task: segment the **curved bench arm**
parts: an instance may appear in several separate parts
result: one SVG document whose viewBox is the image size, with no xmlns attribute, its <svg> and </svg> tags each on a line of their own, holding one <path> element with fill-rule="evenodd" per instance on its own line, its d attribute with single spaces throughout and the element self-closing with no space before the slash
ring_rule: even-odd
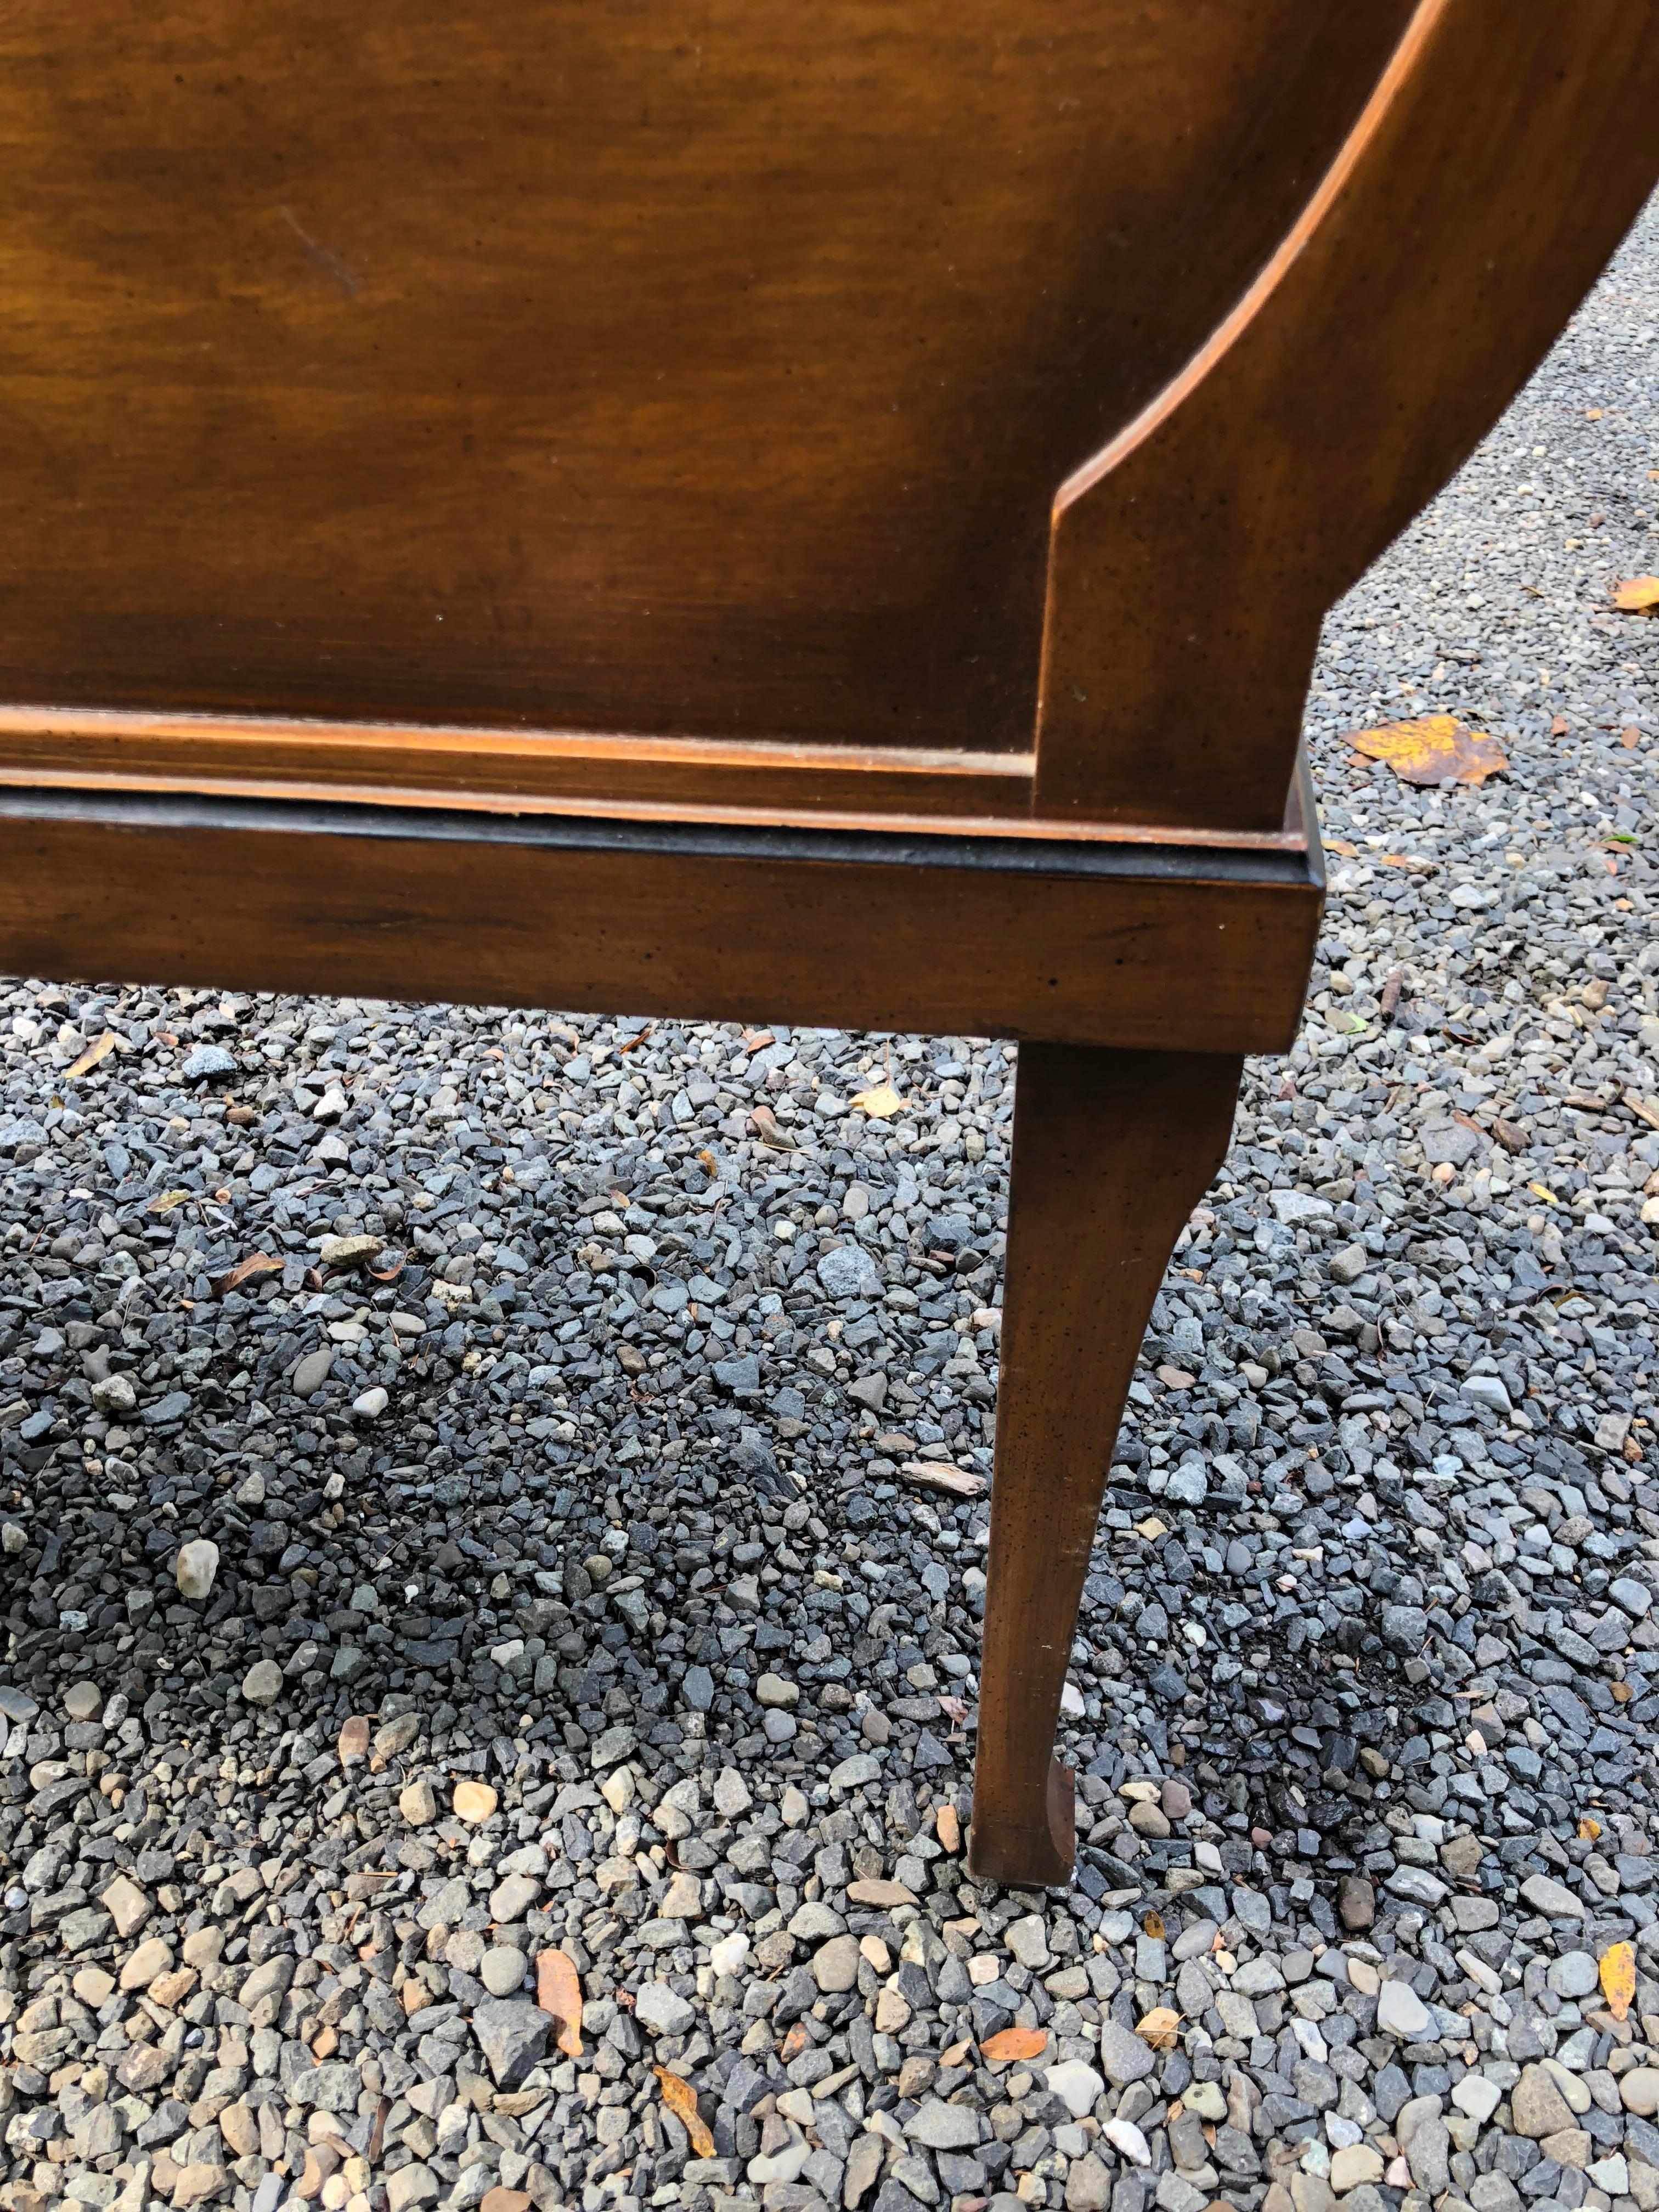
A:
<svg viewBox="0 0 1659 2212">
<path fill-rule="evenodd" d="M 1267 830 L 1283 820 L 1309 675 L 1324 612 L 1452 474 L 1546 352 L 1623 235 L 1659 173 L 1659 0 L 1423 0 L 1374 95 L 1294 230 L 1224 325 L 1147 410 L 1060 488 L 1054 502 L 1038 726 L 1037 814 Z"/>
</svg>

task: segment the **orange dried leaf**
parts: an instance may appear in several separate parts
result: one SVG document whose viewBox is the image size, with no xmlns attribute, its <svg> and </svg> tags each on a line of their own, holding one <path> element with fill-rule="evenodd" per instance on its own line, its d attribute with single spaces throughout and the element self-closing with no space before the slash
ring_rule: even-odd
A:
<svg viewBox="0 0 1659 2212">
<path fill-rule="evenodd" d="M 87 1073 L 101 1062 L 114 1048 L 117 1040 L 114 1031 L 107 1030 L 86 1049 L 64 1073 L 64 1081 L 74 1080 Z"/>
<path fill-rule="evenodd" d="M 693 2155 L 698 2159 L 713 2157 L 715 2154 L 714 2140 L 698 2111 L 696 2092 L 690 2083 L 665 2067 L 656 2066 L 652 2069 L 659 2081 L 664 2102 L 686 2128 Z"/>
<path fill-rule="evenodd" d="M 1174 2047 L 1182 2014 L 1171 2008 L 1158 2007 L 1148 2012 L 1137 2025 L 1136 2033 L 1155 2050 L 1167 2050 Z"/>
<path fill-rule="evenodd" d="M 148 1204 L 145 1210 L 149 1215 L 159 1216 L 167 1213 L 189 1201 L 196 1194 L 185 1189 L 173 1189 L 160 1194 Z"/>
<path fill-rule="evenodd" d="M 1508 770 L 1509 760 L 1501 744 L 1487 733 L 1470 731 L 1449 714 L 1437 714 L 1360 731 L 1347 740 L 1365 757 L 1385 761 L 1402 781 L 1427 787 L 1451 781 L 1480 786 L 1492 775 Z"/>
<path fill-rule="evenodd" d="M 1627 2017 L 1636 1993 L 1637 1975 L 1634 1948 L 1628 1942 L 1618 1942 L 1610 1947 L 1599 1959 L 1599 1978 L 1613 2020 L 1622 2021 Z"/>
<path fill-rule="evenodd" d="M 1644 575 L 1622 581 L 1615 586 L 1613 595 L 1614 605 L 1622 611 L 1645 613 L 1659 611 L 1659 576 Z"/>
<path fill-rule="evenodd" d="M 580 2026 L 582 1999 L 577 1971 L 569 1955 L 557 1948 L 541 1952 L 537 1958 L 537 2002 L 541 2009 L 547 2011 L 558 2024 L 556 2041 L 560 2051 L 572 2058 L 581 2055 Z"/>
<path fill-rule="evenodd" d="M 216 1295 L 222 1297 L 236 1290 L 251 1279 L 273 1273 L 281 1273 L 284 1262 L 281 1260 L 261 1251 L 249 1255 L 220 1277 L 214 1279 L 212 1287 Z"/>
<path fill-rule="evenodd" d="M 1142 1925 L 1145 1935 L 1151 1940 L 1162 1941 L 1165 1934 L 1165 1927 L 1161 1917 L 1156 1911 L 1149 1911 L 1144 1917 Z"/>
<path fill-rule="evenodd" d="M 1594 1842 L 1599 1838 L 1601 1833 L 1601 1825 L 1589 1816 L 1583 1816 L 1578 1822 L 1578 1836 L 1581 1840 Z"/>
<path fill-rule="evenodd" d="M 1045 2030 L 1019 2027 L 1011 2027 L 993 2035 L 981 2045 L 981 2057 L 990 2064 L 999 2064 L 1036 2059 L 1046 2050 L 1048 2039 Z"/>
</svg>

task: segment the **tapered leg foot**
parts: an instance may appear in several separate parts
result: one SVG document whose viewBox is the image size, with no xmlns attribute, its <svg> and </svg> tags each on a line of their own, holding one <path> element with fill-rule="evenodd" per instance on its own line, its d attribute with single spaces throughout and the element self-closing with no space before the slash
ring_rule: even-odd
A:
<svg viewBox="0 0 1659 2212">
<path fill-rule="evenodd" d="M 1073 1775 L 1051 1755 L 1060 1705 L 1101 1498 L 1135 1360 L 1176 1237 L 1225 1157 L 1242 1067 L 1239 1059 L 1025 1045 L 1019 1053 L 970 1869 L 977 1876 L 1027 1887 L 1068 1882 L 1075 1854 Z"/>
</svg>

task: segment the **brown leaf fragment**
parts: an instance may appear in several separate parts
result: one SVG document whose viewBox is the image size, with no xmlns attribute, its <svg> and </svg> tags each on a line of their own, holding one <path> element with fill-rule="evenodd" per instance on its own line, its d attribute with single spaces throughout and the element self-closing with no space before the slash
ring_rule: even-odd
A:
<svg viewBox="0 0 1659 2212">
<path fill-rule="evenodd" d="M 64 1073 L 63 1081 L 72 1081 L 88 1073 L 103 1060 L 114 1048 L 117 1041 L 115 1031 L 106 1030 L 78 1057 Z"/>
<path fill-rule="evenodd" d="M 792 1150 L 798 1148 L 796 1139 L 778 1124 L 771 1109 L 763 1103 L 753 1108 L 750 1118 L 762 1142 L 775 1149 Z"/>
<path fill-rule="evenodd" d="M 568 2057 L 581 2056 L 580 2027 L 582 2000 L 578 1972 L 569 1955 L 557 1948 L 542 1951 L 537 1958 L 537 2002 L 539 2008 L 548 2012 L 558 2025 L 556 2039 L 558 2049 Z"/>
<path fill-rule="evenodd" d="M 1161 1916 L 1154 1910 L 1147 1912 L 1143 1918 L 1142 1926 L 1144 1934 L 1151 1940 L 1162 1941 L 1165 1934 L 1165 1927 Z"/>
<path fill-rule="evenodd" d="M 696 2092 L 690 2082 L 659 2064 L 653 2069 L 660 2087 L 663 2101 L 685 2127 L 694 2157 L 701 2159 L 715 2155 L 714 2140 L 699 2112 Z"/>
<path fill-rule="evenodd" d="M 1365 757 L 1385 761 L 1400 779 L 1419 786 L 1434 786 L 1453 781 L 1478 786 L 1509 768 L 1508 756 L 1498 740 L 1487 733 L 1470 731 L 1449 714 L 1436 714 L 1352 733 L 1348 741 Z"/>
<path fill-rule="evenodd" d="M 1616 585 L 1613 592 L 1613 605 L 1622 611 L 1647 614 L 1659 612 L 1659 576 L 1649 574 L 1626 580 Z"/>
<path fill-rule="evenodd" d="M 1036 2059 L 1046 2050 L 1048 2039 L 1045 2030 L 1019 2027 L 1012 2027 L 995 2033 L 980 2045 L 981 2054 L 987 2063 L 994 2065 Z"/>
<path fill-rule="evenodd" d="M 1174 2048 L 1182 2015 L 1170 2007 L 1158 2007 L 1148 2012 L 1137 2025 L 1136 2033 L 1156 2051 Z"/>
<path fill-rule="evenodd" d="M 213 1279 L 212 1287 L 216 1296 L 222 1297 L 240 1288 L 246 1282 L 267 1274 L 282 1273 L 284 1261 L 258 1250 L 240 1261 L 225 1273 Z"/>
</svg>

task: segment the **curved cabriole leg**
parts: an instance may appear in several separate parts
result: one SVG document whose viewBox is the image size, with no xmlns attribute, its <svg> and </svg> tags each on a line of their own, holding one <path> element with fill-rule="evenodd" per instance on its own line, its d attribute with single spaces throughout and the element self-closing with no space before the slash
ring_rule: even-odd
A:
<svg viewBox="0 0 1659 2212">
<path fill-rule="evenodd" d="M 1079 1606 L 1118 1425 L 1147 1321 L 1177 1233 L 1218 1169 L 1228 1144 L 1243 1063 L 1237 1059 L 1028 1044 L 1019 1052 L 970 1868 L 976 1875 L 1026 1887 L 1068 1882 L 1074 1853 L 1073 1774 L 1051 1753 Z"/>
</svg>

